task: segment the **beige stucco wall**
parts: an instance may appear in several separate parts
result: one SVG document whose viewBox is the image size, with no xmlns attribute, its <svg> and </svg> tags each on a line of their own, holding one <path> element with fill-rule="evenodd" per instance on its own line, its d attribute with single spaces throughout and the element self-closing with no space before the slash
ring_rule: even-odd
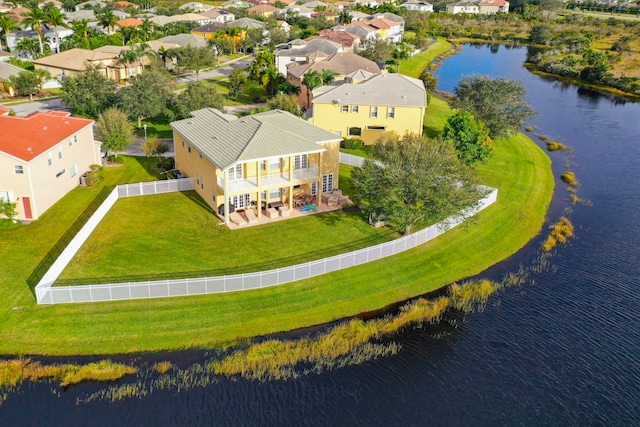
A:
<svg viewBox="0 0 640 427">
<path fill-rule="evenodd" d="M 387 118 L 388 106 L 378 106 L 378 118 L 370 117 L 372 105 L 358 105 L 358 112 L 352 112 L 353 105 L 349 105 L 349 112 L 342 112 L 342 104 L 314 104 L 311 122 L 324 129 L 335 133 L 339 132 L 343 138 L 353 138 L 357 136 L 349 136 L 349 127 L 359 127 L 362 131 L 361 139 L 368 145 L 372 144 L 386 132 L 395 132 L 400 135 L 410 132 L 422 135 L 425 107 L 395 107 L 395 118 Z M 385 130 L 367 130 L 367 126 L 384 126 Z"/>
<path fill-rule="evenodd" d="M 3 184 L 8 182 L 9 189 L 0 188 L 0 191 L 13 191 L 14 200 L 17 204 L 18 219 L 26 219 L 22 197 L 29 197 L 32 211 L 32 219 L 37 219 L 70 191 L 79 185 L 81 175 L 88 170 L 90 165 L 100 163 L 100 145 L 93 140 L 93 125 L 89 125 L 76 133 L 77 142 L 69 144 L 69 140 L 73 140 L 73 136 L 65 139 L 29 162 L 20 161 L 4 155 L 0 155 L 0 180 Z M 23 165 L 23 175 L 14 174 L 14 166 L 19 164 Z M 73 177 L 71 173 L 73 165 L 77 165 L 77 172 Z M 51 165 L 49 165 L 49 153 L 51 153 Z M 62 150 L 62 159 L 58 156 Z"/>
</svg>

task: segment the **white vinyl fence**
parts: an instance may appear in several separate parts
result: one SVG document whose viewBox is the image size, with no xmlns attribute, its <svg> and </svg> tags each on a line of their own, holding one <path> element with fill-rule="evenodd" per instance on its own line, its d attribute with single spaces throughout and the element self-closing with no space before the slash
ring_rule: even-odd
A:
<svg viewBox="0 0 640 427">
<path fill-rule="evenodd" d="M 91 231 L 83 229 L 80 233 L 82 242 L 76 245 L 74 240 L 69 246 L 69 253 L 63 252 L 64 261 L 55 263 L 36 288 L 38 304 L 108 301 L 207 294 L 263 288 L 301 280 L 373 261 L 406 251 L 437 237 L 493 203 L 497 200 L 498 189 L 484 187 L 487 192 L 475 208 L 464 211 L 450 217 L 440 223 L 393 241 L 340 255 L 301 264 L 260 272 L 212 277 L 186 279 L 74 286 L 51 286 Z M 139 185 L 120 186 L 117 190 L 121 197 L 154 193 L 145 193 L 147 182 Z M 184 190 L 193 189 L 193 180 L 178 180 L 184 183 Z M 103 204 L 112 206 L 116 199 L 111 200 L 111 196 Z M 99 210 L 101 220 L 108 209 L 103 212 L 102 205 Z M 90 222 L 97 225 L 100 219 L 93 221 L 93 216 Z M 183 191 L 176 189 L 167 191 Z M 91 230 L 96 226 L 92 225 Z"/>
<path fill-rule="evenodd" d="M 47 297 L 54 283 L 83 244 L 90 235 L 119 198 L 183 191 L 194 190 L 193 178 L 134 183 L 134 184 L 118 185 L 105 200 L 62 252 L 35 287 L 37 300 L 39 304 L 46 303 L 54 303 L 53 297 L 49 298 Z"/>
</svg>

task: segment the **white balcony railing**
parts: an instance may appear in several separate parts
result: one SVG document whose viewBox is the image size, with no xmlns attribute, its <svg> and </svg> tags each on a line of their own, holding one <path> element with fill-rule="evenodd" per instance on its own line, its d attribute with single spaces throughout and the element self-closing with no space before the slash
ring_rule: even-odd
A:
<svg viewBox="0 0 640 427">
<path fill-rule="evenodd" d="M 263 188 L 267 187 L 278 188 L 294 185 L 299 182 L 315 179 L 319 178 L 319 170 L 317 166 L 313 165 L 312 167 L 293 171 L 293 180 L 289 180 L 289 171 L 260 175 L 260 187 Z M 258 187 L 257 177 L 248 177 L 250 178 L 230 180 L 228 184 L 228 189 L 230 192 L 245 191 L 245 192 L 256 191 Z M 224 179 L 218 176 L 218 186 L 224 189 Z"/>
</svg>

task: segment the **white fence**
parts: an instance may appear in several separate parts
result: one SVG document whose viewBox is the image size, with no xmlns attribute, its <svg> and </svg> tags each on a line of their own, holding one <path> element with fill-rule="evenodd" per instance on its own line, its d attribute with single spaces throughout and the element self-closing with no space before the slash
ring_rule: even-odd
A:
<svg viewBox="0 0 640 427">
<path fill-rule="evenodd" d="M 75 236 L 54 262 L 44 275 L 35 288 L 38 303 L 46 303 L 48 296 L 51 291 L 53 284 L 90 235 L 119 198 L 183 191 L 194 190 L 193 178 L 184 178 L 184 179 L 144 182 L 117 186 L 105 200 L 87 222 Z M 52 296 L 49 303 L 55 303 Z"/>
<path fill-rule="evenodd" d="M 366 159 L 366 158 L 359 156 L 349 154 L 340 152 L 339 157 L 339 163 L 344 164 L 351 166 L 358 167 L 362 167 Z M 384 164 L 376 160 L 377 165 L 384 166 Z"/>
<path fill-rule="evenodd" d="M 36 288 L 38 304 L 108 301 L 207 294 L 247 290 L 273 286 L 301 280 L 366 263 L 397 254 L 413 248 L 437 237 L 493 203 L 497 200 L 498 190 L 486 187 L 487 194 L 481 199 L 476 207 L 450 217 L 440 223 L 390 242 L 316 261 L 260 272 L 222 276 L 186 279 L 76 286 L 51 286 L 74 254 L 62 254 L 67 257 L 63 267 L 40 282 Z M 130 186 L 125 190 L 127 195 L 154 194 L 142 192 L 148 183 L 142 183 L 139 194 L 130 194 L 137 192 L 136 185 Z M 81 232 L 84 241 L 90 233 L 84 234 L 84 227 Z M 189 180 L 191 187 L 184 190 L 193 189 L 193 181 Z M 342 163 L 343 153 L 339 159 Z"/>
</svg>

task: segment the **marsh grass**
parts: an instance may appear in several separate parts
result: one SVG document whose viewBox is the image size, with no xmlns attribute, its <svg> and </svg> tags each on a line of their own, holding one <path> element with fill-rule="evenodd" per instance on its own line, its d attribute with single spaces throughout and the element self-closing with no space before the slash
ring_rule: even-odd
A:
<svg viewBox="0 0 640 427">
<path fill-rule="evenodd" d="M 532 126 L 526 126 L 525 129 L 525 131 L 530 132 L 534 129 L 533 128 Z"/>
<path fill-rule="evenodd" d="M 170 361 L 160 361 L 162 362 L 155 363 L 153 367 L 153 370 L 162 375 L 166 373 L 174 367 Z"/>
<path fill-rule="evenodd" d="M 568 218 L 562 217 L 558 222 L 550 227 L 550 232 L 546 240 L 542 243 L 542 252 L 549 252 L 559 244 L 564 244 L 570 239 L 574 236 L 574 229 L 573 225 Z"/>
<path fill-rule="evenodd" d="M 566 151 L 567 147 L 563 144 L 559 142 L 555 141 L 546 141 L 546 146 L 547 150 L 551 152 L 560 151 Z"/>
<path fill-rule="evenodd" d="M 574 172 L 568 171 L 561 175 L 561 178 L 563 182 L 564 182 L 571 187 L 577 187 L 579 184 Z"/>
<path fill-rule="evenodd" d="M 548 140 L 548 136 L 544 135 L 538 135 L 538 139 L 542 141 L 546 141 Z"/>
<path fill-rule="evenodd" d="M 46 365 L 30 359 L 15 359 L 11 360 L 0 361 L 0 390 L 16 387 L 25 381 L 40 381 L 47 380 L 59 382 L 60 387 L 64 387 L 86 381 L 112 381 L 137 372 L 134 367 L 106 360 L 95 363 L 91 363 L 83 365 L 73 364 L 60 364 Z"/>
</svg>

